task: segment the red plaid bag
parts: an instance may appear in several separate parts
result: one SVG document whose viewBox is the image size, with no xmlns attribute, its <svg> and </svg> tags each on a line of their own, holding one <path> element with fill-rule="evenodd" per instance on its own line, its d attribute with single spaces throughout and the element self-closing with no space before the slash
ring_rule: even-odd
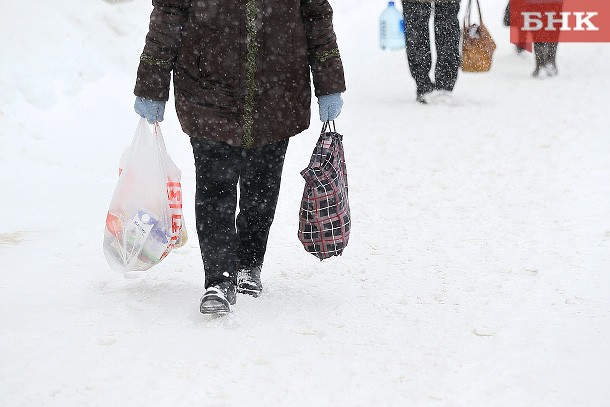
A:
<svg viewBox="0 0 610 407">
<path fill-rule="evenodd" d="M 350 211 L 348 197 L 348 185 L 342 138 L 335 130 L 331 131 L 329 123 L 325 123 L 309 164 L 301 173 L 306 182 L 300 207 L 298 236 L 306 251 L 323 260 L 332 256 L 341 255 L 348 242 L 351 225 Z"/>
</svg>

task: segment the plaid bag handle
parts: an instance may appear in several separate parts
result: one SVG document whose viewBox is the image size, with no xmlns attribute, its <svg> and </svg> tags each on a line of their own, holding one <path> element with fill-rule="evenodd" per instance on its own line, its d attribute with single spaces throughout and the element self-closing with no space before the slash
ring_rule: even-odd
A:
<svg viewBox="0 0 610 407">
<path fill-rule="evenodd" d="M 336 132 L 336 127 L 334 121 L 328 121 L 324 123 L 320 135 L 316 149 L 317 153 L 312 156 L 310 163 L 310 168 L 316 167 L 320 167 L 324 164 L 326 156 L 324 147 L 331 149 L 335 146 L 337 142 L 342 143 L 342 136 Z M 329 137 L 325 137 L 328 132 Z"/>
<path fill-rule="evenodd" d="M 327 121 L 323 123 L 323 128 L 322 126 L 321 134 L 323 134 L 328 130 L 334 132 L 336 132 L 336 128 L 334 120 L 331 122 L 332 121 Z"/>
</svg>

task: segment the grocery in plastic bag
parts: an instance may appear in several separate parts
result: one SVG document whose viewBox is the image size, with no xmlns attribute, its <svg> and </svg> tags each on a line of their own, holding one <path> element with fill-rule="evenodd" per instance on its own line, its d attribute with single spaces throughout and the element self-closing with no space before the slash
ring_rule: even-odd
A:
<svg viewBox="0 0 610 407">
<path fill-rule="evenodd" d="M 172 161 L 166 149 L 158 122 L 154 125 L 152 134 L 145 120 L 141 118 L 131 145 L 126 147 L 119 164 L 119 176 L 106 218 L 103 247 L 106 260 L 112 269 L 123 272 L 144 271 L 157 264 L 171 252 L 173 248 L 182 246 L 187 240 L 186 230 L 183 226 L 181 179 L 181 172 Z"/>
</svg>

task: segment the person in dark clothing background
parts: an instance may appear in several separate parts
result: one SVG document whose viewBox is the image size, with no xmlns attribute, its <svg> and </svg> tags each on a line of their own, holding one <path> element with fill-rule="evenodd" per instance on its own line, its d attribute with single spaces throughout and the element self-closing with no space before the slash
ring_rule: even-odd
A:
<svg viewBox="0 0 610 407">
<path fill-rule="evenodd" d="M 558 26 L 556 31 L 547 30 L 542 34 L 535 32 L 533 34 L 533 47 L 535 58 L 535 69 L 531 76 L 537 78 L 544 72 L 547 76 L 552 77 L 558 75 L 557 60 L 556 62 L 558 44 L 560 33 Z M 563 7 L 563 0 L 538 0 L 536 6 L 541 8 L 541 12 L 552 12 L 559 16 Z"/>
<path fill-rule="evenodd" d="M 535 69 L 531 76 L 535 77 L 539 77 L 542 69 L 549 77 L 555 76 L 559 73 L 556 60 L 558 44 L 557 42 L 535 42 L 533 46 L 535 57 Z"/>
<path fill-rule="evenodd" d="M 515 49 L 517 54 L 521 54 L 526 49 L 527 35 L 525 31 L 519 31 L 519 40 L 515 45 Z M 503 25 L 506 27 L 513 27 L 517 24 L 511 24 L 510 13 L 510 1 L 506 7 L 503 19 Z"/>
<path fill-rule="evenodd" d="M 537 79 L 543 73 L 550 77 L 558 75 L 558 69 L 556 60 L 559 36 L 559 30 L 554 31 L 545 29 L 543 33 L 536 32 L 532 32 L 532 37 L 529 41 L 533 41 L 533 50 L 535 58 L 535 69 L 531 75 Z M 544 16 L 546 12 L 552 12 L 558 15 L 562 12 L 563 0 L 537 0 L 536 2 L 528 3 L 528 12 L 537 12 Z M 506 7 L 503 22 L 506 27 L 518 27 L 523 24 L 522 18 L 517 18 L 518 21 L 511 21 L 510 1 Z M 527 31 L 519 30 L 518 42 L 516 46 L 517 53 L 520 53 L 527 48 L 528 42 L 528 36 Z M 514 17 L 518 17 L 519 13 L 515 13 Z"/>
<path fill-rule="evenodd" d="M 183 130 L 191 139 L 196 171 L 196 224 L 205 272 L 205 292 L 200 303 L 201 313 L 208 314 L 229 312 L 236 299 L 236 292 L 258 296 L 262 290 L 260 275 L 279 192 L 282 168 L 289 138 L 308 128 L 310 121 L 311 73 L 318 102 L 321 122 L 332 121 L 339 115 L 343 103 L 341 93 L 345 91 L 344 74 L 332 22 L 332 9 L 327 0 L 258 0 L 236 1 L 210 0 L 194 2 L 190 0 L 154 0 L 149 30 L 139 64 L 135 88 L 135 111 L 150 122 L 163 120 L 164 106 L 169 97 L 170 77 L 173 73 L 176 110 Z M 236 205 L 239 187 L 239 212 L 236 217 Z"/>
<path fill-rule="evenodd" d="M 416 101 L 426 105 L 429 94 L 435 90 L 446 92 L 451 92 L 456 82 L 460 63 L 460 27 L 458 19 L 460 4 L 459 0 L 403 0 L 407 56 L 410 71 L 416 83 Z M 434 83 L 430 78 L 430 73 L 432 66 L 432 58 L 429 23 L 432 14 L 434 19 L 434 33 L 437 58 L 434 73 Z"/>
</svg>

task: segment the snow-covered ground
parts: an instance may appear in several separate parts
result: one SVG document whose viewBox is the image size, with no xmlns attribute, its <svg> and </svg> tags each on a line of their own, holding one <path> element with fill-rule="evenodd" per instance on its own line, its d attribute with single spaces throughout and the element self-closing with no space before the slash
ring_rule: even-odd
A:
<svg viewBox="0 0 610 407">
<path fill-rule="evenodd" d="M 264 269 L 265 294 L 258 299 L 240 296 L 234 313 L 221 319 L 202 316 L 197 307 L 204 283 L 193 213 L 194 175 L 190 145 L 180 128 L 170 103 L 162 126 L 170 154 L 183 172 L 186 221 L 191 240 L 141 279 L 126 280 L 108 268 L 101 250 L 104 220 L 116 180 L 118 159 L 137 126 L 132 94 L 135 72 L 147 28 L 151 2 L 140 0 L 112 4 L 99 0 L 5 2 L 0 13 L 0 165 L 3 196 L 0 215 L 0 406 L 226 405 L 365 406 L 610 406 L 610 118 L 608 111 L 610 44 L 560 44 L 558 77 L 551 80 L 532 80 L 533 56 L 516 56 L 501 21 L 504 3 L 482 0 L 484 15 L 498 47 L 490 74 L 460 74 L 453 101 L 424 106 L 414 104 L 414 87 L 403 52 L 383 53 L 377 49 L 377 17 L 386 5 L 382 0 L 331 0 L 348 83 L 344 110 L 336 125 L 345 138 L 353 222 L 351 241 L 343 257 L 321 262 L 304 251 L 296 237 L 298 208 L 304 182 L 298 172 L 306 166 L 320 127 L 315 119 L 310 130 L 290 141 L 281 194 Z"/>
</svg>

